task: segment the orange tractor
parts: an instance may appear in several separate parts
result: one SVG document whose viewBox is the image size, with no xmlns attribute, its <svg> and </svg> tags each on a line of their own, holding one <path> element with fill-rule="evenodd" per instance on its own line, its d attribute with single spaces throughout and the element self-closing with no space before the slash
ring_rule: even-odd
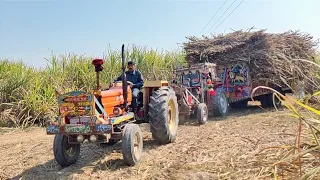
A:
<svg viewBox="0 0 320 180">
<path fill-rule="evenodd" d="M 79 157 L 81 144 L 86 141 L 90 143 L 95 143 L 111 145 L 116 143 L 121 140 L 122 142 L 121 147 L 124 160 L 128 165 L 133 165 L 138 164 L 142 156 L 143 146 L 142 132 L 137 124 L 141 122 L 136 121 L 130 106 L 132 101 L 132 92 L 129 85 L 131 83 L 126 80 L 125 68 L 124 45 L 122 45 L 122 81 L 116 82 L 114 86 L 104 89 L 100 88 L 99 75 L 102 70 L 104 61 L 100 59 L 93 60 L 92 63 L 95 67 L 97 78 L 97 86 L 92 92 L 74 91 L 63 94 L 58 93 L 59 111 L 59 115 L 56 121 L 49 125 L 46 130 L 47 134 L 54 134 L 55 136 L 53 144 L 53 148 L 55 160 L 62 166 L 69 166 L 77 162 Z M 167 81 L 146 81 L 144 85 L 143 93 L 140 93 L 140 114 L 143 118 L 143 122 L 148 122 L 150 125 L 150 130 L 155 141 L 159 144 L 173 143 L 177 135 L 177 130 L 179 121 L 178 116 L 178 107 L 177 98 L 174 91 L 169 85 Z"/>
</svg>

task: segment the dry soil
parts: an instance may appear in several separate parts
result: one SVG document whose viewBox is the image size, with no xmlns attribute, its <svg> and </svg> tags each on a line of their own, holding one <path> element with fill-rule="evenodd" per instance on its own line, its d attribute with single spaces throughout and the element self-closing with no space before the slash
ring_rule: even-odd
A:
<svg viewBox="0 0 320 180">
<path fill-rule="evenodd" d="M 120 143 L 109 147 L 101 147 L 91 144 L 83 144 L 81 151 L 81 156 L 77 163 L 67 168 L 61 168 L 54 160 L 52 148 L 54 136 L 46 135 L 45 128 L 30 128 L 26 130 L 10 129 L 1 128 L 0 135 L 0 179 L 124 179 L 272 179 L 268 171 L 268 166 L 277 160 L 276 153 L 280 154 L 280 150 L 267 150 L 260 152 L 263 148 L 287 144 L 294 144 L 297 130 L 297 120 L 286 116 L 287 110 L 276 112 L 272 109 L 263 110 L 256 106 L 252 106 L 244 110 L 231 110 L 229 117 L 222 119 L 212 118 L 207 124 L 199 126 L 194 120 L 189 120 L 179 126 L 177 138 L 175 142 L 167 145 L 159 146 L 154 143 L 147 124 L 141 125 L 144 137 L 144 148 L 143 157 L 140 163 L 134 167 L 127 167 L 123 161 Z"/>
</svg>

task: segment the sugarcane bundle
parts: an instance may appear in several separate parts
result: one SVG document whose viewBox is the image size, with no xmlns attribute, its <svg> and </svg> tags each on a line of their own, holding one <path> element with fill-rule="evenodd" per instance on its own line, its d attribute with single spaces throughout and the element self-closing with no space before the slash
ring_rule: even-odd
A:
<svg viewBox="0 0 320 180">
<path fill-rule="evenodd" d="M 221 65 L 239 63 L 247 63 L 250 69 L 250 74 L 252 78 L 252 83 L 258 82 L 261 85 L 263 80 L 280 86 L 286 86 L 288 85 L 286 81 L 295 78 L 305 81 L 308 87 L 315 85 L 313 77 L 315 76 L 315 66 L 311 63 L 316 53 L 316 47 L 318 42 L 314 41 L 312 36 L 298 31 L 289 31 L 277 34 L 264 32 L 266 30 L 261 30 L 253 32 L 247 32 L 240 30 L 224 35 L 218 35 L 211 38 L 207 37 L 200 38 L 192 37 L 186 37 L 189 41 L 184 44 L 184 49 L 186 52 L 186 59 L 189 64 L 193 64 L 205 61 L 216 63 Z"/>
</svg>

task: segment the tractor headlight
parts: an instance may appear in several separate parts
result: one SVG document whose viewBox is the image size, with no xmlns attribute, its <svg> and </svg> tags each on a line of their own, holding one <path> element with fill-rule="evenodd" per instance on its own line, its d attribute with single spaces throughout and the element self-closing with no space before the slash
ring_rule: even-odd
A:
<svg viewBox="0 0 320 180">
<path fill-rule="evenodd" d="M 78 135 L 77 138 L 78 143 L 79 142 L 83 142 L 84 138 L 83 135 Z"/>
<path fill-rule="evenodd" d="M 96 142 L 97 141 L 97 137 L 95 135 L 91 135 L 90 138 L 91 143 L 92 142 Z"/>
</svg>

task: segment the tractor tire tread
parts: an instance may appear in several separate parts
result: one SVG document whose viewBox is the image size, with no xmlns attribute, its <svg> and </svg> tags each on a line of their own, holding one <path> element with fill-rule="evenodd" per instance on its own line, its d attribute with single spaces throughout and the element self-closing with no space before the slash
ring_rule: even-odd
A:
<svg viewBox="0 0 320 180">
<path fill-rule="evenodd" d="M 155 141 L 160 144 L 167 144 L 175 141 L 177 133 L 177 127 L 179 122 L 178 111 L 178 107 L 177 98 L 174 91 L 169 87 L 161 87 L 157 90 L 152 92 L 152 94 L 150 98 L 149 109 L 149 113 L 148 111 L 149 118 L 150 130 Z M 174 131 L 173 133 L 170 132 L 167 118 L 168 108 L 168 103 L 170 99 L 172 99 L 174 103 L 175 109 L 176 114 L 174 115 L 176 120 L 175 124 Z"/>
<path fill-rule="evenodd" d="M 56 160 L 58 164 L 59 164 L 63 167 L 69 166 L 77 162 L 78 159 L 80 154 L 80 149 L 81 145 L 79 144 L 72 144 L 73 148 L 75 148 L 75 152 L 74 156 L 70 157 L 67 156 L 64 150 L 64 149 L 68 142 L 68 137 L 63 135 L 64 134 L 56 134 L 54 139 L 53 148 L 55 160 Z"/>
</svg>

